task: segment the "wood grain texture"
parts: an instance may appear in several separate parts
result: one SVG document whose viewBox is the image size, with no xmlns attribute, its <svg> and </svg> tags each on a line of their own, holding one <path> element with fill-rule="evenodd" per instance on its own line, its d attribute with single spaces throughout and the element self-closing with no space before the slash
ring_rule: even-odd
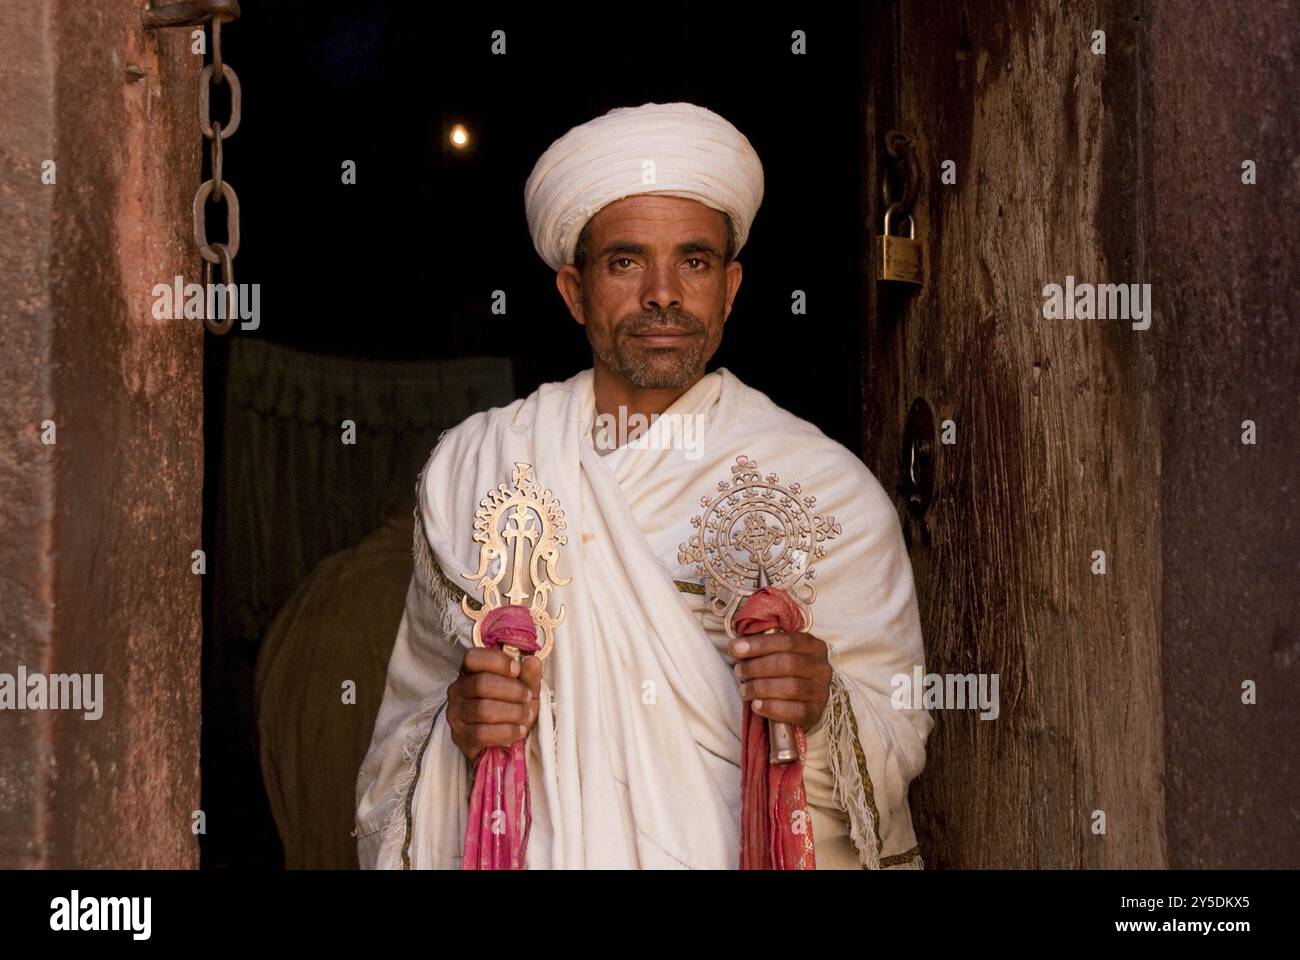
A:
<svg viewBox="0 0 1300 960">
<path fill-rule="evenodd" d="M 927 769 L 913 790 L 913 811 L 924 857 L 930 867 L 1158 867 L 1166 864 L 1160 657 L 1160 453 L 1153 336 L 1121 320 L 1045 320 L 1041 288 L 1072 275 L 1080 282 L 1149 282 L 1146 248 L 1150 147 L 1144 99 L 1145 4 L 900 2 L 897 7 L 896 89 L 899 123 L 917 138 L 923 177 L 916 232 L 925 245 L 928 279 L 918 295 L 899 302 L 883 294 L 869 320 L 867 462 L 881 478 L 898 477 L 898 437 L 912 399 L 925 397 L 938 423 L 956 421 L 956 444 L 937 446 L 936 500 L 922 524 L 907 521 L 930 671 L 941 673 L 997 673 L 1001 703 L 997 720 L 980 720 L 975 711 L 937 710 Z M 1093 29 L 1107 30 L 1107 55 L 1088 51 Z M 956 185 L 938 182 L 944 160 L 956 161 Z M 1092 552 L 1106 553 L 1107 574 L 1091 573 Z M 1106 835 L 1092 833 L 1093 811 L 1105 812 Z"/>
</svg>

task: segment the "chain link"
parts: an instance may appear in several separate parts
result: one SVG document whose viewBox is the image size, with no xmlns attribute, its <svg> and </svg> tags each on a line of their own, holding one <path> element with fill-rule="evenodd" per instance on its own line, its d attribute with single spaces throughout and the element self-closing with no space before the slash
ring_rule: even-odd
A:
<svg viewBox="0 0 1300 960">
<path fill-rule="evenodd" d="M 237 255 L 240 243 L 238 198 L 229 182 L 223 181 L 220 193 L 216 193 L 213 179 L 202 182 L 196 194 L 194 202 L 194 221 L 195 241 L 204 260 L 210 263 L 217 263 L 219 258 L 206 238 L 206 203 L 211 197 L 215 202 L 219 198 L 227 207 L 227 243 L 232 257 Z"/>
<path fill-rule="evenodd" d="M 204 321 L 206 328 L 215 335 L 224 335 L 232 328 L 237 308 L 238 294 L 235 285 L 233 262 L 233 254 L 224 243 L 212 243 L 211 247 L 217 255 L 221 275 L 226 285 L 222 297 L 224 308 L 224 319 L 220 320 L 205 314 Z M 214 280 L 214 272 L 218 267 L 212 263 L 205 261 L 203 265 L 204 289 L 206 294 Z"/>
<path fill-rule="evenodd" d="M 223 158 L 222 143 L 224 139 L 221 135 L 221 126 L 219 122 L 214 121 L 213 126 L 215 134 L 211 142 L 211 152 L 210 156 L 211 166 L 211 178 L 213 182 L 213 193 L 222 194 L 224 185 L 223 178 Z"/>
<path fill-rule="evenodd" d="M 199 75 L 199 107 L 200 127 L 205 137 L 212 139 L 214 133 L 210 117 L 210 92 L 212 86 L 220 85 L 217 76 L 230 80 L 231 111 L 229 121 L 222 134 L 223 138 L 227 138 L 233 134 L 239 125 L 241 117 L 241 87 L 236 74 L 228 65 L 223 64 L 219 73 L 213 64 L 205 66 Z"/>
<path fill-rule="evenodd" d="M 212 63 L 203 67 L 199 77 L 199 126 L 210 145 L 211 179 L 204 181 L 197 190 L 193 204 L 194 234 L 196 245 L 203 259 L 204 291 L 211 290 L 217 273 L 233 296 L 223 296 L 225 317 L 219 321 L 205 313 L 204 324 L 213 335 L 225 335 L 233 326 L 235 301 L 233 262 L 240 246 L 240 221 L 238 197 L 232 185 L 223 178 L 223 144 L 239 127 L 242 109 L 242 91 L 237 74 L 222 58 L 221 39 L 222 15 L 211 19 Z M 209 241 L 207 235 L 206 206 L 209 200 L 226 205 L 227 240 L 223 243 Z M 225 85 L 227 81 L 230 97 L 230 114 L 226 124 L 211 120 L 211 87 Z"/>
</svg>

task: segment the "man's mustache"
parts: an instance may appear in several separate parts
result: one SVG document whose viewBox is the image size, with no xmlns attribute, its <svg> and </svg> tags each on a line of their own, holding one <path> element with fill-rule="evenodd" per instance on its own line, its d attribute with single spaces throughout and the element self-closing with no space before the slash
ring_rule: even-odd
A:
<svg viewBox="0 0 1300 960">
<path fill-rule="evenodd" d="M 636 316 L 625 321 L 620 325 L 619 332 L 622 336 L 634 336 L 650 334 L 664 330 L 694 334 L 704 331 L 704 325 L 698 318 L 686 313 L 670 311 L 660 311 Z"/>
</svg>

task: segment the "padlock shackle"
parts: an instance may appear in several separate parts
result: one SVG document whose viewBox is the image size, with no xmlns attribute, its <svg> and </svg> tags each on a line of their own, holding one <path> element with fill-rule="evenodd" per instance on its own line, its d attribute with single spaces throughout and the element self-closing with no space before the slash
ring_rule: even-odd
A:
<svg viewBox="0 0 1300 960">
<path fill-rule="evenodd" d="M 902 209 L 898 202 L 892 202 L 887 208 L 884 219 L 884 235 L 891 236 L 890 228 L 891 215 Z M 909 230 L 908 239 L 915 240 L 915 222 L 913 216 L 909 213 L 905 217 L 909 225 Z"/>
</svg>

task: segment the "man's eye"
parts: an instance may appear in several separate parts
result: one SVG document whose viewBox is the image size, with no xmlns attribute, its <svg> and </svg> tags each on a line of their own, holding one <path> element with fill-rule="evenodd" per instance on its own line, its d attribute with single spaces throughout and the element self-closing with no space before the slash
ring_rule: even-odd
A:
<svg viewBox="0 0 1300 960">
<path fill-rule="evenodd" d="M 616 258 L 611 262 L 612 265 L 621 269 L 626 269 L 625 264 L 629 265 L 633 263 L 630 258 L 624 257 Z"/>
<path fill-rule="evenodd" d="M 689 264 L 699 264 L 699 267 L 695 267 L 692 269 L 700 269 L 707 265 L 707 261 L 702 258 L 694 257 L 696 258 L 689 258 L 687 262 Z"/>
</svg>

